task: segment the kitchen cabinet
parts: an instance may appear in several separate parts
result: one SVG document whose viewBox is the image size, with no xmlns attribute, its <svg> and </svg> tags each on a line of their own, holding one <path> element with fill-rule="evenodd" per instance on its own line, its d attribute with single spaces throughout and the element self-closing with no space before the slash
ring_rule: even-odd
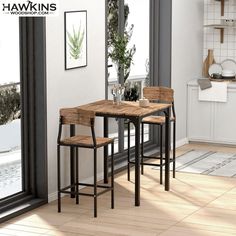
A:
<svg viewBox="0 0 236 236">
<path fill-rule="evenodd" d="M 214 102 L 198 101 L 198 95 L 199 87 L 196 80 L 193 80 L 188 83 L 188 104 L 187 125 L 187 129 L 189 141 L 193 141 L 206 142 L 227 144 L 236 145 L 236 83 L 233 82 L 228 84 L 228 97 L 226 103 Z"/>
<path fill-rule="evenodd" d="M 228 99 L 227 103 L 216 103 L 215 106 L 215 111 L 214 122 L 215 120 L 214 138 L 216 142 L 236 143 L 236 93 L 236 89 L 228 88 Z"/>
</svg>

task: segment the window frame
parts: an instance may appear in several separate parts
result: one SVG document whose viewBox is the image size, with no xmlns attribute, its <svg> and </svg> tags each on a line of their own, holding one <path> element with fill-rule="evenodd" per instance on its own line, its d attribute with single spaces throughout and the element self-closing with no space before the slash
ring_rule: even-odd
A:
<svg viewBox="0 0 236 236">
<path fill-rule="evenodd" d="M 22 108 L 21 135 L 22 133 L 22 161 L 23 191 L 5 198 L 0 201 L 0 223 L 48 202 L 48 191 L 47 168 L 47 123 L 46 84 L 46 42 L 45 19 L 44 17 L 20 17 L 19 27 L 20 29 L 20 73 Z"/>
</svg>

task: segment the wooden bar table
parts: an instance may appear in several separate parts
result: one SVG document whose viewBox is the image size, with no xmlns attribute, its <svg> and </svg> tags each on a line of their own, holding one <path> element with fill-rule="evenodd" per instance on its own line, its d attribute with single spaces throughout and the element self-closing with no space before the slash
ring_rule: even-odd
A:
<svg viewBox="0 0 236 236">
<path fill-rule="evenodd" d="M 165 190 L 169 192 L 170 184 L 170 177 L 169 173 L 170 169 L 170 112 L 171 104 L 150 103 L 148 107 L 140 107 L 138 102 L 128 102 L 124 101 L 119 105 L 113 104 L 113 100 L 101 100 L 88 104 L 77 107 L 89 111 L 95 111 L 96 116 L 100 116 L 105 118 L 104 134 L 108 137 L 108 128 L 106 127 L 108 123 L 106 119 L 110 117 L 115 118 L 121 118 L 128 119 L 134 124 L 135 128 L 135 206 L 140 206 L 140 125 L 144 117 L 148 116 L 160 111 L 164 112 L 166 120 L 165 131 L 165 178 Z M 104 167 L 104 180 L 106 181 L 108 180 L 107 171 L 107 156 L 104 159 L 105 162 Z M 106 149 L 104 152 L 106 156 L 108 153 Z"/>
</svg>

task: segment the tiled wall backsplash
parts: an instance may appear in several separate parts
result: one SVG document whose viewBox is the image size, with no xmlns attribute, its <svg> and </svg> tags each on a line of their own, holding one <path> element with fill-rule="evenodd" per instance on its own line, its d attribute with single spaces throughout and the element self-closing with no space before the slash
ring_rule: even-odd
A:
<svg viewBox="0 0 236 236">
<path fill-rule="evenodd" d="M 206 57 L 209 49 L 214 49 L 214 57 L 217 63 L 221 63 L 224 59 L 232 59 L 236 60 L 236 24 L 234 29 L 232 28 L 224 30 L 224 43 L 220 43 L 220 30 L 215 29 L 211 28 L 204 28 L 204 60 Z M 222 19 L 236 19 L 236 0 L 225 0 L 225 11 L 224 16 L 221 16 L 221 5 L 220 1 L 212 0 L 204 0 L 204 25 L 215 24 L 220 24 Z"/>
</svg>

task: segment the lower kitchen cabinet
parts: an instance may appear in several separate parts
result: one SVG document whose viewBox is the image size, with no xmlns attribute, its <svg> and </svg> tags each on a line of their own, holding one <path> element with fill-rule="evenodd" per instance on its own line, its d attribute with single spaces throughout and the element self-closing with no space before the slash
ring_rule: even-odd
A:
<svg viewBox="0 0 236 236">
<path fill-rule="evenodd" d="M 228 97 L 226 103 L 215 102 L 199 101 L 198 96 L 199 87 L 196 80 L 193 80 L 188 83 L 188 108 L 187 125 L 188 135 L 189 141 L 210 142 L 215 143 L 219 143 L 236 145 L 236 83 L 228 83 Z"/>
</svg>

